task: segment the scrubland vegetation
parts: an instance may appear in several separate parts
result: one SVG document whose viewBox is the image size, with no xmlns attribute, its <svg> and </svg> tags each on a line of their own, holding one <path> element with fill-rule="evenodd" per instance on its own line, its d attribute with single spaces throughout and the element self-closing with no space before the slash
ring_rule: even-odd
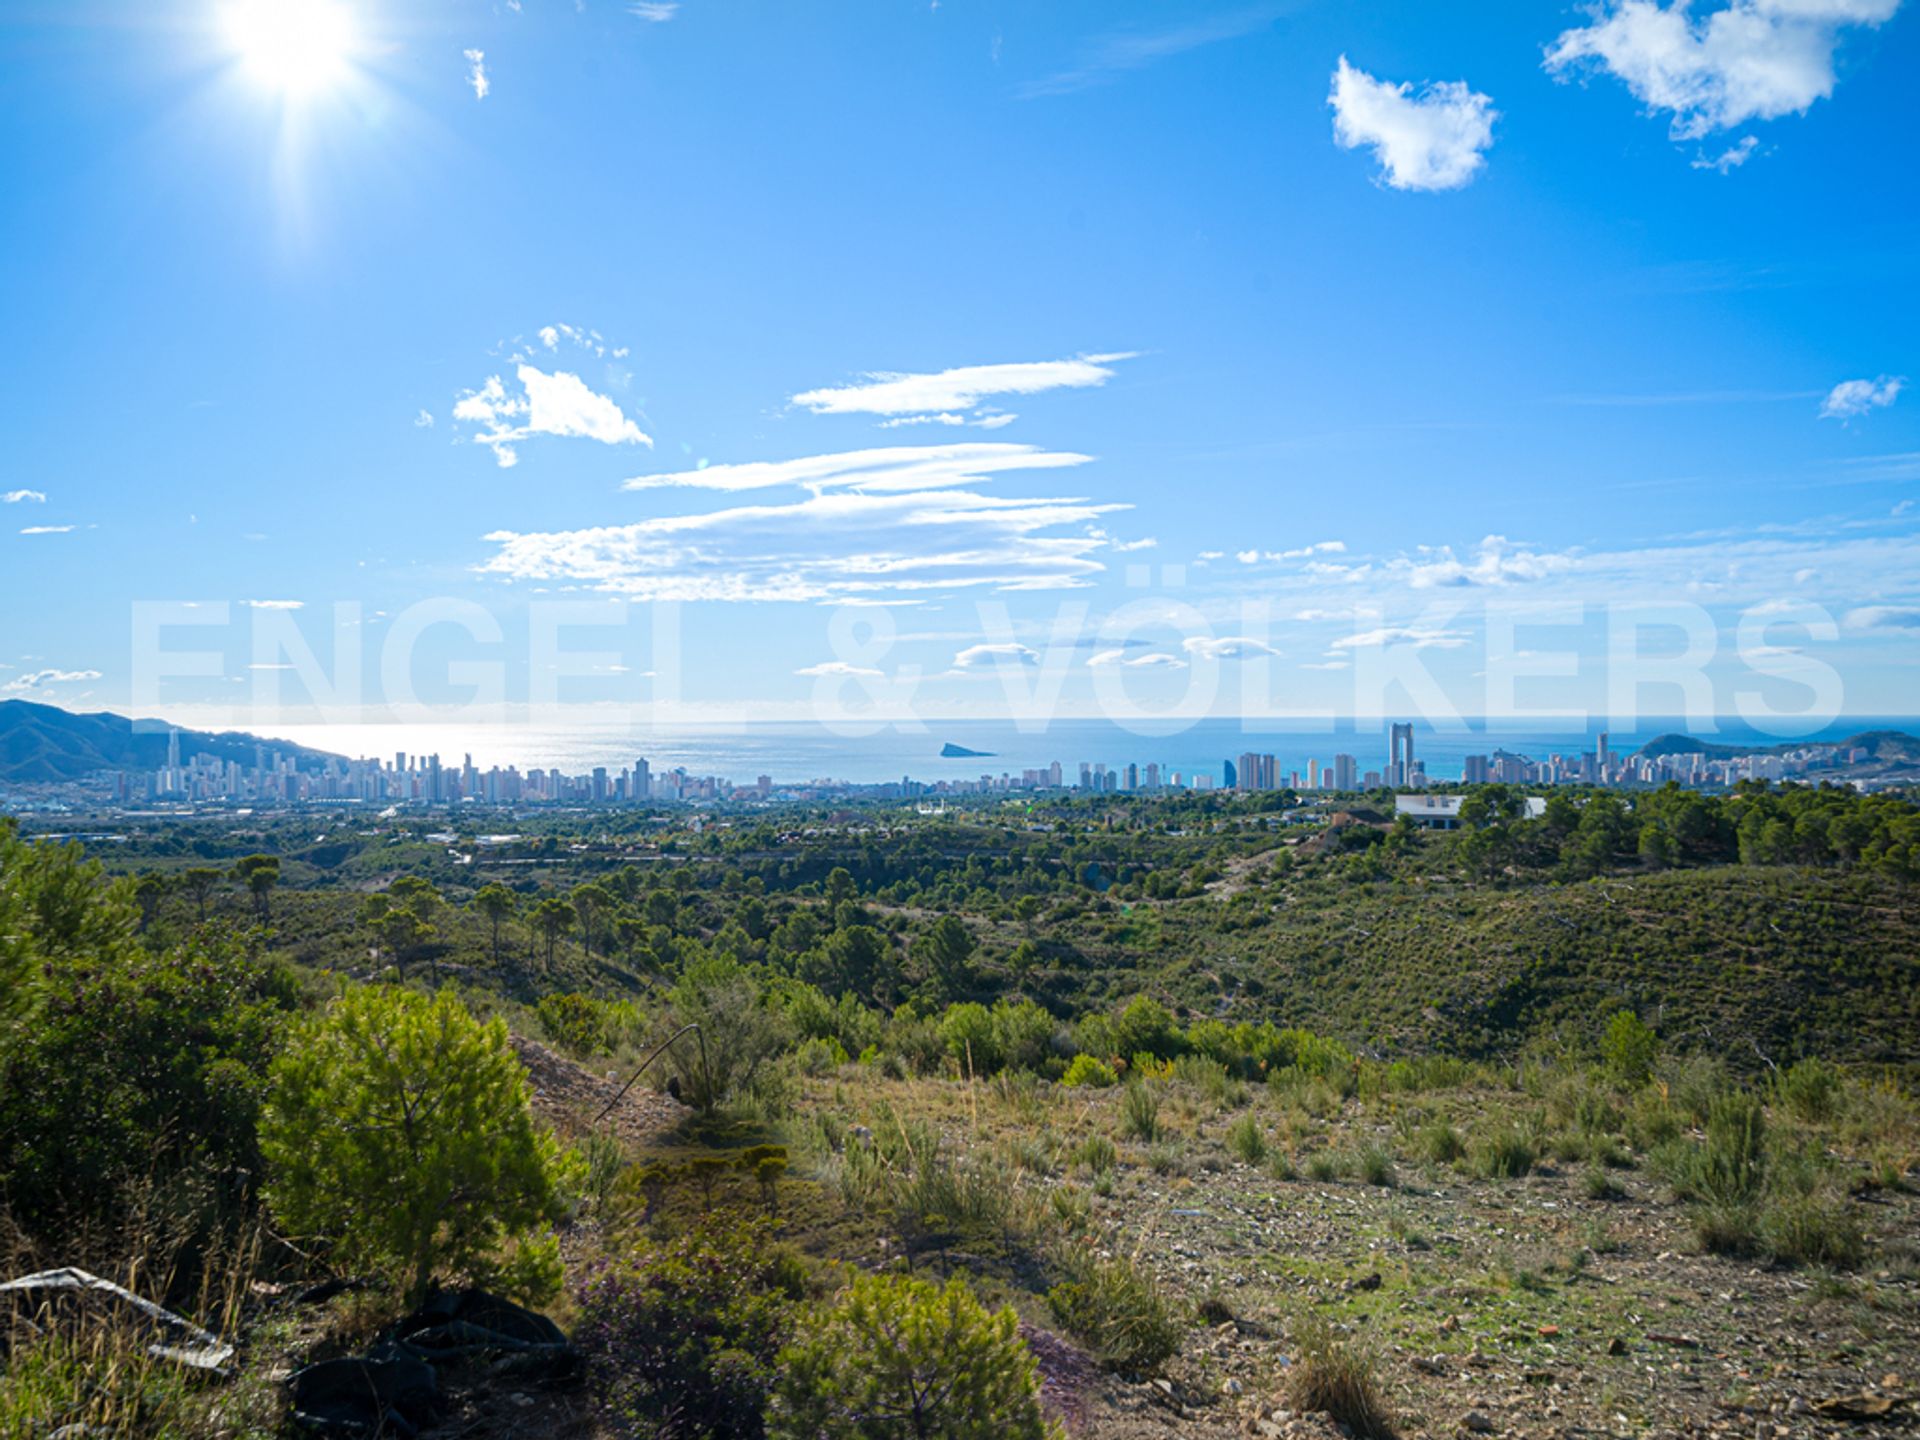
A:
<svg viewBox="0 0 1920 1440">
<path fill-rule="evenodd" d="M 425 840 L 403 823 L 340 834 L 336 818 L 158 824 L 95 856 L 0 829 L 0 1232 L 13 1274 L 79 1265 L 237 1344 L 222 1376 L 185 1372 L 121 1321 L 7 1310 L 0 1434 L 276 1435 L 290 1428 L 288 1375 L 313 1362 L 391 1351 L 396 1321 L 469 1287 L 539 1308 L 571 1335 L 570 1366 L 535 1379 L 507 1362 L 438 1362 L 449 1433 L 791 1437 L 1202 1433 L 1383 1435 L 1567 1427 L 1578 1413 L 1621 1435 L 1723 1421 L 1801 1429 L 1848 1404 L 1902 1406 L 1920 1340 L 1920 1112 L 1912 1095 L 1920 1005 L 1913 806 L 1827 791 L 1562 797 L 1529 822 L 1490 786 L 1457 836 L 1384 824 L 1363 801 L 1296 814 L 1274 797 L 1060 804 L 924 819 L 891 811 L 667 825 L 585 814 L 498 848 Z"/>
</svg>

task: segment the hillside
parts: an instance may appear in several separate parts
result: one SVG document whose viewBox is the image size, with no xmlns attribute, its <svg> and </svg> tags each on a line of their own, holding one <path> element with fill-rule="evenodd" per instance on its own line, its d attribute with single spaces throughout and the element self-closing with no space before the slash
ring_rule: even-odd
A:
<svg viewBox="0 0 1920 1440">
<path fill-rule="evenodd" d="M 138 722 L 110 712 L 78 713 L 23 700 L 0 701 L 0 783 L 51 784 L 72 781 L 103 770 L 151 770 L 165 764 L 170 734 L 162 722 Z M 201 754 L 252 765 L 257 746 L 264 745 L 295 757 L 305 766 L 335 757 L 282 741 L 269 741 L 241 732 L 211 733 L 184 729 L 179 732 L 182 762 Z M 136 723 L 155 726 L 150 730 L 136 730 Z"/>
<path fill-rule="evenodd" d="M 1681 733 L 1669 733 L 1657 737 L 1640 747 L 1636 754 L 1650 758 L 1681 754 L 1698 754 L 1708 759 L 1728 759 L 1749 755 L 1782 755 L 1807 748 L 1809 742 L 1803 741 L 1767 746 L 1715 744 Z M 1861 732 L 1836 743 L 1843 748 L 1864 750 L 1875 761 L 1883 763 L 1920 761 L 1920 738 L 1898 730 L 1882 729 Z"/>
</svg>

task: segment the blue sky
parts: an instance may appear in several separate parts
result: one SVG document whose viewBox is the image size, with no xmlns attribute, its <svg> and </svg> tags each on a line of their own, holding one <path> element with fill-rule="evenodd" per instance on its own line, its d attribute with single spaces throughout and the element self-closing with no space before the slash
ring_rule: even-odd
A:
<svg viewBox="0 0 1920 1440">
<path fill-rule="evenodd" d="M 1895 0 L 1489 5 L 778 4 L 308 0 L 14 3 L 0 10 L 4 371 L 12 441 L 0 461 L 0 693 L 79 707 L 300 717 L 310 686 L 275 638 L 294 632 L 338 681 L 336 638 L 358 631 L 360 700 L 397 700 L 380 658 L 401 620 L 419 631 L 407 685 L 429 707 L 470 695 L 449 662 L 499 662 L 505 694 L 694 717 L 880 703 L 931 715 L 1158 710 L 1605 707 L 1626 614 L 1670 620 L 1642 649 L 1708 644 L 1712 705 L 1920 712 L 1920 406 L 1911 138 L 1920 128 L 1920 19 Z M 167 632 L 169 647 L 222 649 L 204 674 L 143 689 L 138 617 L 160 601 L 227 621 Z M 568 659 L 538 639 L 596 602 L 607 625 L 567 632 Z M 497 641 L 428 620 L 487 613 Z M 281 24 L 318 27 L 280 56 Z"/>
</svg>

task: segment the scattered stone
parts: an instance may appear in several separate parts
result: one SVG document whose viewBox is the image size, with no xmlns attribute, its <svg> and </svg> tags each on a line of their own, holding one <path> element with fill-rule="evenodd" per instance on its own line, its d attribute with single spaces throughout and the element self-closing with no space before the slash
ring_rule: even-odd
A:
<svg viewBox="0 0 1920 1440">
<path fill-rule="evenodd" d="M 1464 1429 L 1477 1434 L 1492 1434 L 1495 1428 L 1491 1418 L 1482 1411 L 1474 1410 L 1468 1412 L 1463 1418 L 1461 1424 Z"/>
</svg>

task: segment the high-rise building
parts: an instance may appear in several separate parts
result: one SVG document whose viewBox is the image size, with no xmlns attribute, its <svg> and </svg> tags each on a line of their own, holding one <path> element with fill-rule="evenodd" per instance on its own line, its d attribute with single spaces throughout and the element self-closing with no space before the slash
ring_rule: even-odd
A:
<svg viewBox="0 0 1920 1440">
<path fill-rule="evenodd" d="M 1343 791 L 1351 791 L 1357 788 L 1357 758 L 1348 754 L 1335 754 L 1333 766 L 1334 774 L 1333 784 L 1335 789 Z"/>
<path fill-rule="evenodd" d="M 1223 765 L 1222 784 L 1224 788 L 1236 788 L 1238 784 L 1238 772 L 1235 763 L 1231 760 L 1224 760 Z"/>
<path fill-rule="evenodd" d="M 1491 758 L 1484 755 L 1469 755 L 1464 758 L 1463 780 L 1469 784 L 1482 784 L 1490 782 Z"/>
<path fill-rule="evenodd" d="M 1396 786 L 1410 785 L 1415 763 L 1413 725 L 1409 723 L 1393 722 L 1390 731 L 1390 753 L 1388 771 L 1389 783 Z"/>
</svg>

